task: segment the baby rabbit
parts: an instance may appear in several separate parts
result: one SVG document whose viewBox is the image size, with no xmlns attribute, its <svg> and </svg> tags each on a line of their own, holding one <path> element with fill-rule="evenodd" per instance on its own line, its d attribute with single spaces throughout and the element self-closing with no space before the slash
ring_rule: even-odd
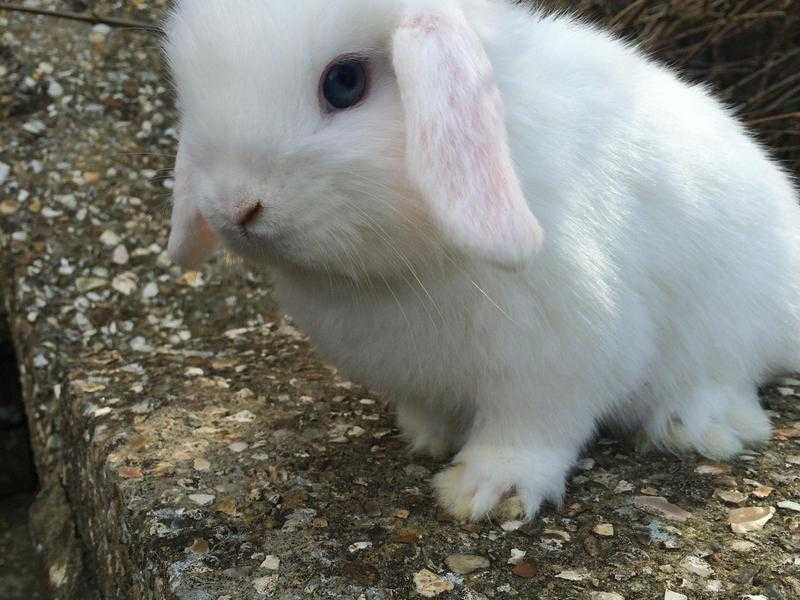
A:
<svg viewBox="0 0 800 600">
<path fill-rule="evenodd" d="M 442 505 L 458 518 L 481 520 L 515 493 L 530 519 L 545 501 L 560 502 L 570 468 L 602 423 L 643 431 L 655 446 L 723 459 L 770 437 L 770 423 L 756 396 L 759 382 L 800 365 L 800 214 L 792 182 L 729 111 L 700 86 L 689 85 L 624 42 L 575 19 L 533 11 L 507 0 L 202 0 L 181 0 L 168 19 L 166 48 L 177 88 L 181 121 L 170 251 L 176 262 L 194 268 L 220 246 L 272 271 L 277 299 L 331 361 L 345 373 L 396 401 L 399 425 L 416 450 L 453 460 L 432 482 Z"/>
</svg>

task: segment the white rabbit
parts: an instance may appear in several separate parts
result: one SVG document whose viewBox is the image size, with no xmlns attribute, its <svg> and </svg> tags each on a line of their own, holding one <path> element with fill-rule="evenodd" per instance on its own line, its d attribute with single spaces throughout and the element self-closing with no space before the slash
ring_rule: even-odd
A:
<svg viewBox="0 0 800 600">
<path fill-rule="evenodd" d="M 800 213 L 791 180 L 726 109 L 702 87 L 689 85 L 630 46 L 576 19 L 551 16 L 500 0 L 202 0 L 182 0 L 169 17 L 167 47 L 182 116 L 170 250 L 176 262 L 195 267 L 222 243 L 229 250 L 270 268 L 279 301 L 337 367 L 396 401 L 400 425 L 416 450 L 454 458 L 433 481 L 440 503 L 458 518 L 481 519 L 515 492 L 530 518 L 545 500 L 560 501 L 568 471 L 601 422 L 643 430 L 657 446 L 723 458 L 770 437 L 770 423 L 756 396 L 759 382 L 800 365 Z"/>
</svg>

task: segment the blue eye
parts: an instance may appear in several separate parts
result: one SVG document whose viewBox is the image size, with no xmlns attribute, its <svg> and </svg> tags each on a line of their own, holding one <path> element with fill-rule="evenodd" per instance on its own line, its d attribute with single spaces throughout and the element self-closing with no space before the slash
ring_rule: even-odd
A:
<svg viewBox="0 0 800 600">
<path fill-rule="evenodd" d="M 336 62 L 327 69 L 322 78 L 322 94 L 331 109 L 338 110 L 346 110 L 360 103 L 368 93 L 368 77 L 366 60 L 351 58 Z"/>
</svg>

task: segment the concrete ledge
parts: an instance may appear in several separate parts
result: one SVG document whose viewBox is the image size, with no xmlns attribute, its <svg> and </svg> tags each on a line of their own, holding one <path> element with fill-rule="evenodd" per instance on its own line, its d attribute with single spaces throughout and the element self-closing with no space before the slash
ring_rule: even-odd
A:
<svg viewBox="0 0 800 600">
<path fill-rule="evenodd" d="M 272 305 L 264 278 L 217 265 L 202 275 L 179 273 L 163 256 L 166 234 L 165 189 L 157 176 L 174 151 L 170 94 L 161 82 L 156 40 L 141 33 L 96 31 L 86 26 L 0 13 L 1 43 L 14 68 L 0 89 L 0 109 L 13 116 L 0 122 L 0 161 L 11 168 L 0 188 L 4 290 L 43 492 L 36 508 L 36 531 L 47 565 L 54 598 L 229 600 L 269 598 L 467 598 L 616 599 L 663 598 L 667 588 L 694 598 L 739 598 L 748 594 L 772 599 L 800 597 L 800 515 L 784 507 L 761 529 L 737 537 L 728 522 L 732 502 L 768 508 L 800 497 L 800 406 L 794 398 L 800 384 L 789 381 L 765 396 L 782 429 L 772 444 L 727 466 L 700 465 L 693 458 L 637 455 L 625 442 L 601 439 L 572 481 L 564 509 L 548 509 L 535 523 L 462 525 L 442 517 L 433 500 L 427 478 L 441 465 L 408 457 L 386 404 L 318 362 L 304 337 Z M 650 497 L 664 497 L 687 513 Z"/>
</svg>

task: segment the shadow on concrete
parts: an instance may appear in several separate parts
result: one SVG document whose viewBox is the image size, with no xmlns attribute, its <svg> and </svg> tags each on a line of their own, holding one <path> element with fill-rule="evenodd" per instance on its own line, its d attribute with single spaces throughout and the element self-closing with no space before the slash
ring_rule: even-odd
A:
<svg viewBox="0 0 800 600">
<path fill-rule="evenodd" d="M 7 336 L 0 339 L 0 588 L 3 598 L 10 600 L 44 600 L 46 596 L 44 574 L 31 539 L 29 509 L 34 501 L 38 484 L 31 451 L 27 423 L 21 398 L 16 358 Z M 0 335 L 7 330 L 0 326 Z"/>
</svg>

